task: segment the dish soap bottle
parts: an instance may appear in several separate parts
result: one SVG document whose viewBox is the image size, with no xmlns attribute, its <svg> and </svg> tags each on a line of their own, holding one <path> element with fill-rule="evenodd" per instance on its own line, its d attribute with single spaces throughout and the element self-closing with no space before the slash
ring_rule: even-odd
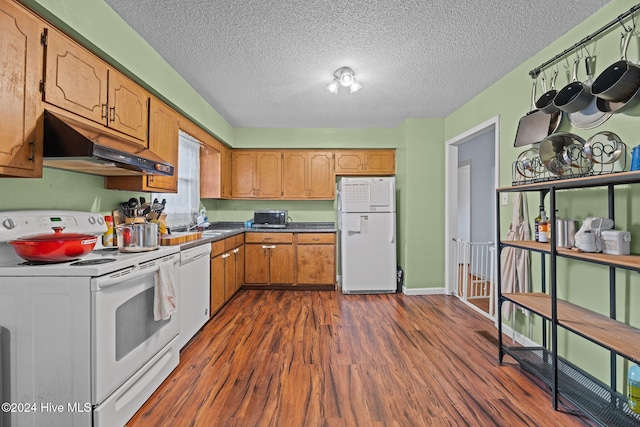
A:
<svg viewBox="0 0 640 427">
<path fill-rule="evenodd" d="M 631 410 L 637 413 L 640 413 L 640 366 L 634 365 L 628 370 L 628 380 L 627 395 L 628 405 Z"/>
<path fill-rule="evenodd" d="M 104 248 L 105 247 L 110 247 L 114 246 L 114 223 L 112 215 L 106 215 L 104 219 L 105 219 L 105 223 L 107 227 L 107 229 L 102 238 Z"/>
<path fill-rule="evenodd" d="M 541 214 L 541 219 L 538 225 L 538 241 L 541 242 L 545 243 L 549 242 L 549 224 L 548 220 L 546 216 L 546 212 L 542 209 L 540 216 Z"/>
</svg>

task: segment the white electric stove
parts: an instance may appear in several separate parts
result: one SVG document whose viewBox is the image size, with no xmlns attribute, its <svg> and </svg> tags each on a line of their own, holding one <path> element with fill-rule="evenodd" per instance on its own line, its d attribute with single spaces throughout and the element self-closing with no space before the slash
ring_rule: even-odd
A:
<svg viewBox="0 0 640 427">
<path fill-rule="evenodd" d="M 107 229 L 101 214 L 73 211 L 0 211 L 0 402 L 6 402 L 16 407 L 0 414 L 0 425 L 123 426 L 178 364 L 179 360 L 179 312 L 165 319 L 154 320 L 154 305 L 161 269 L 174 287 L 176 301 L 179 294 L 179 248 L 170 246 L 151 251 L 121 254 L 116 248 L 103 248 L 98 244 L 95 251 L 77 260 L 60 263 L 33 264 L 21 259 L 6 241 L 22 237 L 52 232 L 52 226 L 65 226 L 63 233 L 102 235 Z"/>
</svg>

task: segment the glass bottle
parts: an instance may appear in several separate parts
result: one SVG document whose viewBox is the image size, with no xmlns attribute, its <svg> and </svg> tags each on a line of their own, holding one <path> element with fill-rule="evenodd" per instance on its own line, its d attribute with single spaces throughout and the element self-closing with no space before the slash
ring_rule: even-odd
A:
<svg viewBox="0 0 640 427">
<path fill-rule="evenodd" d="M 541 212 L 541 219 L 538 225 L 538 241 L 544 243 L 549 242 L 549 223 L 547 218 L 546 213 L 543 209 Z"/>
<path fill-rule="evenodd" d="M 535 218 L 534 223 L 534 231 L 535 241 L 538 242 L 539 240 L 539 224 L 542 219 L 542 214 L 544 211 L 544 207 L 542 204 L 540 207 L 539 215 Z"/>
</svg>

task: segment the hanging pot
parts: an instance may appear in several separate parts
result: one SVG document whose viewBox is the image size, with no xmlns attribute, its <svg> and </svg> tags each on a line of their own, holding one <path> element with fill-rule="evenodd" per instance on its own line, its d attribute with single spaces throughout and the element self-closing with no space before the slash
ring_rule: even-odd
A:
<svg viewBox="0 0 640 427">
<path fill-rule="evenodd" d="M 576 59 L 574 63 L 572 79 L 574 80 L 559 91 L 555 97 L 553 103 L 559 109 L 568 113 L 578 112 L 588 106 L 592 102 L 593 98 L 590 88 L 587 84 L 578 81 L 577 74 L 578 66 L 580 61 Z"/>
<path fill-rule="evenodd" d="M 64 227 L 53 227 L 54 233 L 28 236 L 7 242 L 12 245 L 18 256 L 28 261 L 45 263 L 50 262 L 62 262 L 74 260 L 83 257 L 92 251 L 97 241 L 97 236 L 72 233 L 62 234 Z"/>
<path fill-rule="evenodd" d="M 600 74 L 593 83 L 591 90 L 593 95 L 603 99 L 615 102 L 621 102 L 628 101 L 636 92 L 640 87 L 640 66 L 632 63 L 626 60 L 626 55 L 628 47 L 633 31 L 628 31 L 624 37 L 621 50 L 622 54 L 621 60 L 611 65 Z"/>
<path fill-rule="evenodd" d="M 557 94 L 557 90 L 555 88 L 555 82 L 557 77 L 558 71 L 554 70 L 551 80 L 551 88 L 548 92 L 546 89 L 543 76 L 542 80 L 542 84 L 544 93 L 535 103 L 536 108 L 545 113 L 550 114 L 558 111 L 558 108 L 554 105 L 553 100 Z"/>
</svg>

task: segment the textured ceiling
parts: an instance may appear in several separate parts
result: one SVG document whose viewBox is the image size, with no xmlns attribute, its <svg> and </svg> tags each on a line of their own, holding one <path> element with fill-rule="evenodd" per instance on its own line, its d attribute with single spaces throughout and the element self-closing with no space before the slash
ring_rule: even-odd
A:
<svg viewBox="0 0 640 427">
<path fill-rule="evenodd" d="M 331 128 L 396 127 L 406 118 L 440 118 L 446 116 L 606 4 L 606 0 L 452 0 L 356 0 L 346 1 L 324 0 L 104 0 L 131 26 L 209 103 L 234 127 Z M 343 88 L 336 96 L 326 90 L 335 70 L 343 66 L 351 67 L 363 88 L 353 95 Z"/>
</svg>

